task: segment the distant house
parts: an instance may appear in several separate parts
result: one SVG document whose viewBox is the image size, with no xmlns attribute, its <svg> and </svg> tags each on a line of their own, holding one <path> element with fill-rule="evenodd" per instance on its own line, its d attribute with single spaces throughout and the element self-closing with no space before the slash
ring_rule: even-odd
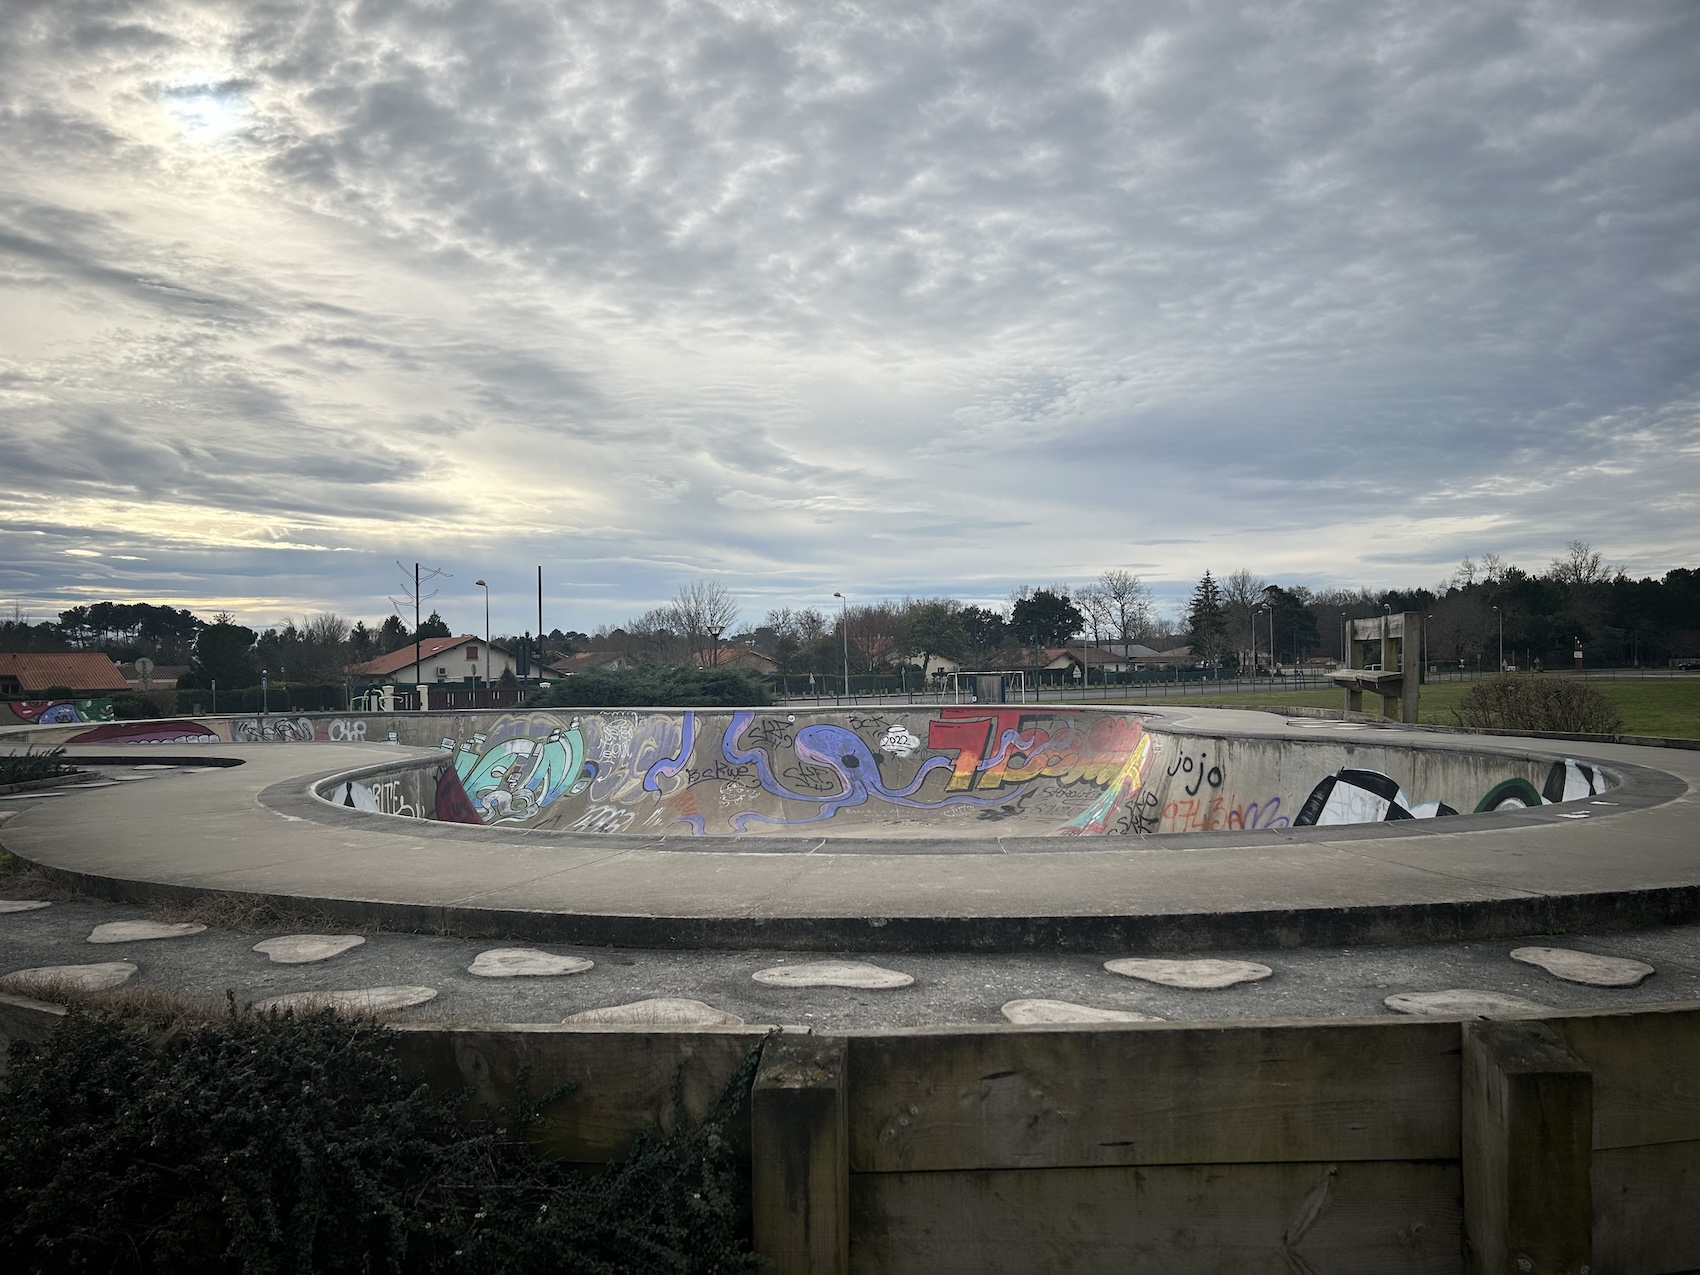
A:
<svg viewBox="0 0 1700 1275">
<path fill-rule="evenodd" d="M 53 687 L 66 687 L 78 695 L 95 695 L 128 690 L 130 686 L 123 673 L 106 654 L 95 652 L 0 652 L 0 694 L 24 695 L 39 694 Z"/>
<path fill-rule="evenodd" d="M 422 682 L 432 684 L 465 684 L 485 681 L 486 675 L 492 682 L 500 681 L 506 673 L 517 671 L 513 653 L 495 644 L 487 646 L 482 639 L 472 635 L 462 635 L 457 637 L 424 639 L 418 646 L 418 659 L 415 663 L 415 646 L 411 643 L 388 654 L 347 668 L 345 672 L 354 680 L 391 683 L 407 687 Z"/>
<path fill-rule="evenodd" d="M 543 666 L 547 675 L 565 677 L 592 670 L 605 671 L 618 671 L 630 667 L 636 662 L 634 657 L 624 653 L 614 652 L 583 652 L 552 658 Z"/>
<path fill-rule="evenodd" d="M 717 653 L 716 667 L 749 671 L 765 676 L 776 674 L 778 667 L 776 661 L 752 648 L 746 647 L 723 647 Z"/>
<path fill-rule="evenodd" d="M 191 671 L 191 665 L 156 665 L 145 679 L 131 661 L 119 665 L 131 689 L 151 689 L 176 687 L 179 677 Z"/>
</svg>

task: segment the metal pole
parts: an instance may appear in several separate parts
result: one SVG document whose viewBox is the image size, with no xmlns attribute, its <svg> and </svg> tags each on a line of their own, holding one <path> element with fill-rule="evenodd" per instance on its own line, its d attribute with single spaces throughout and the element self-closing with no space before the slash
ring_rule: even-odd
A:
<svg viewBox="0 0 1700 1275">
<path fill-rule="evenodd" d="M 1498 673 L 1502 675 L 1505 671 L 1503 635 L 1503 614 L 1499 606 L 1495 605 L 1492 609 L 1495 611 L 1498 622 L 1499 663 Z"/>
<path fill-rule="evenodd" d="M 490 637 L 491 633 L 489 587 L 483 579 L 477 579 L 474 584 L 485 591 L 485 617 L 486 621 L 485 648 L 485 685 L 487 690 L 491 682 L 490 672 L 491 667 L 490 646 Z"/>
<path fill-rule="evenodd" d="M 415 620 L 415 651 L 416 693 L 418 697 L 420 710 L 424 709 L 426 696 L 424 692 L 420 632 L 420 564 L 416 562 L 414 576 Z"/>
<path fill-rule="evenodd" d="M 536 651 L 535 656 L 538 669 L 538 675 L 541 680 L 543 668 L 544 637 L 543 618 L 543 577 L 541 564 L 537 568 L 538 602 L 538 621 Z"/>
<path fill-rule="evenodd" d="M 841 625 L 843 632 L 843 667 L 845 695 L 848 699 L 850 692 L 849 676 L 848 649 L 847 598 L 840 592 L 835 591 L 833 596 L 840 599 L 842 605 L 841 616 Z"/>
</svg>

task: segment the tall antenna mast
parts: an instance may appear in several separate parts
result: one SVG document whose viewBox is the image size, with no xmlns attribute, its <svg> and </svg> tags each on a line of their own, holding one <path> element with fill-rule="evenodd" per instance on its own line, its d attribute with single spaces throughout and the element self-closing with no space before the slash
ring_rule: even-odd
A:
<svg viewBox="0 0 1700 1275">
<path fill-rule="evenodd" d="M 402 575 L 403 599 L 390 598 L 394 610 L 399 614 L 402 609 L 402 602 L 411 600 L 415 616 L 414 630 L 416 691 L 419 697 L 419 710 L 424 711 L 426 704 L 426 694 L 421 663 L 422 659 L 420 627 L 421 623 L 420 615 L 422 602 L 437 597 L 439 590 L 434 590 L 428 595 L 421 595 L 421 585 L 441 577 L 452 578 L 444 569 L 435 568 L 423 571 L 418 561 L 413 565 L 410 585 L 407 567 L 398 560 L 396 564 Z"/>
</svg>

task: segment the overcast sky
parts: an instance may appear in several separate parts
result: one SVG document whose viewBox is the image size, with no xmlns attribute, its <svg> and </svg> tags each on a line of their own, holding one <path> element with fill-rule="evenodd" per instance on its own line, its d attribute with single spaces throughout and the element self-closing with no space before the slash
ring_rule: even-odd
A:
<svg viewBox="0 0 1700 1275">
<path fill-rule="evenodd" d="M 433 606 L 458 630 L 482 629 L 481 576 L 490 582 L 497 631 L 535 626 L 535 567 L 544 566 L 547 627 L 592 629 L 652 606 L 698 575 L 724 580 L 754 619 L 771 606 L 947 593 L 973 602 L 1125 566 L 1178 600 L 1202 571 L 1248 567 L 1285 585 L 1431 585 L 1487 550 L 1534 569 L 1580 538 L 1639 575 L 1700 562 L 1700 4 L 1668 3 L 1003 3 L 346 3 L 5 0 L 0 28 L 0 603 L 43 619 L 80 600 L 157 600 L 264 624 L 323 608 L 376 621 L 401 592 L 396 559 L 447 569 Z"/>
</svg>

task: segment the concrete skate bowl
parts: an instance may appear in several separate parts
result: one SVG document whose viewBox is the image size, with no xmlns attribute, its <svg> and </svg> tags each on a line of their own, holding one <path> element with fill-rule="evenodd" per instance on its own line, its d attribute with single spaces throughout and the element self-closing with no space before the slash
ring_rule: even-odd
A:
<svg viewBox="0 0 1700 1275">
<path fill-rule="evenodd" d="M 1141 837 L 1404 823 L 1460 830 L 1556 803 L 1602 814 L 1625 782 L 1625 768 L 1491 743 L 1478 748 L 1433 743 L 1407 732 L 1373 731 L 1327 739 L 1211 734 L 1127 710 L 1005 705 L 966 705 L 857 710 L 583 710 L 372 719 L 366 738 L 437 749 L 439 756 L 400 758 L 321 779 L 311 789 L 323 803 L 376 814 L 547 833 L 709 839 L 789 836 L 812 845 L 822 839 L 964 839 Z M 315 738 L 315 725 L 303 718 L 294 737 Z"/>
</svg>

